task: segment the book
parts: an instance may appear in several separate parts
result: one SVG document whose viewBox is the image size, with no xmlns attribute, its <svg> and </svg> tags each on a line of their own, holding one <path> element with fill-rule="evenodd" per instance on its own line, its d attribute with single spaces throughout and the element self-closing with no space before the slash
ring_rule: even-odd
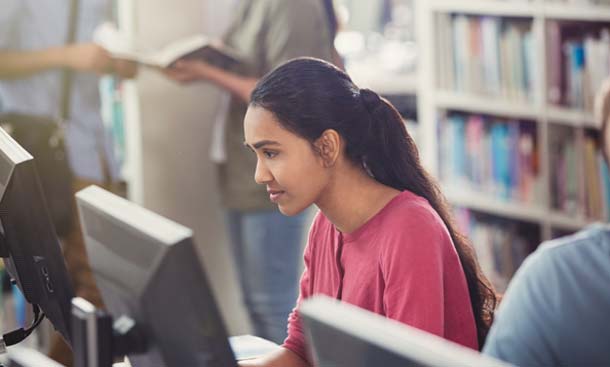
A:
<svg viewBox="0 0 610 367">
<path fill-rule="evenodd" d="M 549 57 L 553 62 L 549 64 L 548 79 L 549 92 L 547 99 L 552 104 L 589 112 L 593 112 L 595 95 L 602 83 L 610 74 L 610 29 L 606 23 L 590 22 L 572 22 L 550 21 L 547 26 L 548 33 Z"/>
<path fill-rule="evenodd" d="M 528 121 L 516 121 L 487 116 L 457 112 L 451 112 L 439 120 L 439 162 L 441 181 L 455 187 L 462 188 L 505 201 L 509 201 L 536 204 L 542 180 L 539 174 L 535 123 Z"/>
<path fill-rule="evenodd" d="M 147 49 L 137 46 L 135 41 L 118 30 L 111 23 L 103 23 L 95 29 L 93 38 L 94 42 L 109 52 L 115 58 L 130 60 L 146 65 L 164 68 L 170 67 L 180 60 L 201 60 L 218 67 L 229 69 L 242 62 L 242 58 L 237 51 L 219 42 L 200 34 L 190 36 L 176 40 L 159 49 Z"/>
<path fill-rule="evenodd" d="M 440 87 L 456 92 L 491 97 L 500 97 L 523 102 L 533 102 L 534 96 L 536 74 L 533 69 L 536 62 L 535 44 L 532 31 L 531 21 L 527 21 L 487 16 L 476 16 L 457 14 L 450 17 L 440 15 L 437 21 L 439 32 L 437 39 L 440 60 L 438 74 L 441 78 Z"/>
<path fill-rule="evenodd" d="M 530 224 L 512 221 L 472 211 L 464 208 L 456 207 L 453 212 L 460 229 L 470 240 L 482 270 L 497 290 L 504 291 L 515 272 L 531 251 L 540 241 L 539 234 L 539 228 Z"/>
</svg>

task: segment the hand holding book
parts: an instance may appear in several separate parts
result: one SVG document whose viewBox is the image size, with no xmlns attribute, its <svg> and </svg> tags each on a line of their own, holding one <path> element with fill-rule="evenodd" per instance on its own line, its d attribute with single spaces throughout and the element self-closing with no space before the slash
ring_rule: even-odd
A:
<svg viewBox="0 0 610 367">
<path fill-rule="evenodd" d="M 187 83 L 204 80 L 208 80 L 211 72 L 213 72 L 212 67 L 205 61 L 184 59 L 176 61 L 172 66 L 162 69 L 163 74 L 169 78 L 180 83 Z"/>
<path fill-rule="evenodd" d="M 177 61 L 192 60 L 204 61 L 209 64 L 224 69 L 229 69 L 242 61 L 237 52 L 227 47 L 220 42 L 211 40 L 203 35 L 195 35 L 174 41 L 159 49 L 149 49 L 137 46 L 135 40 L 122 33 L 108 22 L 99 26 L 94 33 L 94 41 L 108 52 L 115 58 L 135 61 L 141 64 L 154 67 L 165 68 L 173 66 Z"/>
</svg>

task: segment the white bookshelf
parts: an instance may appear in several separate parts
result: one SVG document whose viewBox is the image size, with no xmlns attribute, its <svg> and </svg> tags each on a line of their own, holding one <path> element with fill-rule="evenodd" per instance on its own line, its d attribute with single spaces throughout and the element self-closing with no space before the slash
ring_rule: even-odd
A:
<svg viewBox="0 0 610 367">
<path fill-rule="evenodd" d="M 610 6 L 604 5 L 588 6 L 551 2 L 547 2 L 542 9 L 542 15 L 548 19 L 584 21 L 608 21 L 610 18 Z"/>
<path fill-rule="evenodd" d="M 552 106 L 548 105 L 546 109 L 546 120 L 550 122 L 575 127 L 588 127 L 592 128 L 596 127 L 595 119 L 592 113 L 585 111 L 556 106 Z"/>
<path fill-rule="evenodd" d="M 523 0 L 504 1 L 488 0 L 470 0 L 466 1 L 444 0 L 429 0 L 430 4 L 430 10 L 433 12 L 453 12 L 477 15 L 503 16 L 510 17 L 533 17 L 540 13 L 541 8 L 538 2 Z"/>
<path fill-rule="evenodd" d="M 446 196 L 451 204 L 500 217 L 537 224 L 540 228 L 540 236 L 542 240 L 550 239 L 554 230 L 577 231 L 594 221 L 581 214 L 569 215 L 552 208 L 550 195 L 551 187 L 551 170 L 549 136 L 555 129 L 568 127 L 575 130 L 575 135 L 582 135 L 584 129 L 594 128 L 596 124 L 592 113 L 547 103 L 547 78 L 545 66 L 548 58 L 546 54 L 547 44 L 545 22 L 553 20 L 610 22 L 610 6 L 580 5 L 539 0 L 526 1 L 522 0 L 419 0 L 418 4 L 418 26 L 419 44 L 427 46 L 420 48 L 420 77 L 418 87 L 418 109 L 420 132 L 420 139 L 426 142 L 420 148 L 425 165 L 438 178 L 440 171 L 438 164 L 439 155 L 438 122 L 449 111 L 460 111 L 477 114 L 497 116 L 503 118 L 533 121 L 537 126 L 538 152 L 540 159 L 540 176 L 545 190 L 540 190 L 539 205 L 506 201 L 458 187 L 453 187 L 441 182 Z M 523 102 L 502 97 L 488 97 L 484 95 L 460 93 L 440 88 L 438 66 L 443 55 L 437 55 L 438 26 L 435 17 L 440 14 L 460 14 L 509 18 L 517 18 L 531 22 L 535 61 L 534 71 L 539 77 L 535 81 L 532 102 Z M 578 150 L 582 151 L 582 139 L 577 139 Z"/>
<path fill-rule="evenodd" d="M 578 215 L 574 216 L 555 211 L 551 211 L 548 218 L 551 224 L 554 228 L 559 229 L 571 231 L 576 231 L 594 222 L 592 221 L 588 221 L 582 216 Z"/>
<path fill-rule="evenodd" d="M 541 109 L 532 104 L 525 102 L 518 102 L 508 101 L 497 98 L 493 98 L 467 94 L 443 91 L 435 91 L 435 107 L 439 109 L 452 110 L 458 109 L 462 111 L 476 113 L 504 116 L 504 117 L 520 119 L 535 119 L 539 117 L 541 113 Z"/>
<path fill-rule="evenodd" d="M 584 21 L 607 21 L 610 17 L 610 6 L 604 5 L 589 6 L 585 5 L 569 3 L 538 0 L 472 0 L 466 1 L 444 0 L 431 0 L 430 9 L 435 12 L 450 12 L 463 13 L 475 15 L 482 15 L 506 17 L 538 18 L 543 17 L 550 19 Z"/>
<path fill-rule="evenodd" d="M 443 185 L 443 192 L 448 200 L 454 205 L 492 214 L 516 220 L 532 222 L 537 222 L 546 215 L 546 211 L 544 207 L 539 206 L 532 204 L 519 204 L 496 198 L 482 195 L 469 189 L 465 189 L 461 187 L 454 187 Z"/>
</svg>

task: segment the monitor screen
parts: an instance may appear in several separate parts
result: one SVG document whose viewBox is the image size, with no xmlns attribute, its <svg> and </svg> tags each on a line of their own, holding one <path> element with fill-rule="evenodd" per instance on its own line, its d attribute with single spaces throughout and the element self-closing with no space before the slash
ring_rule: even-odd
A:
<svg viewBox="0 0 610 367">
<path fill-rule="evenodd" d="M 12 279 L 16 281 L 25 298 L 29 303 L 38 305 L 65 340 L 69 342 L 71 300 L 74 295 L 56 233 L 48 211 L 37 174 L 33 157 L 8 135 L 4 130 L 0 128 L 0 246 L 6 267 Z"/>
<path fill-rule="evenodd" d="M 145 337 L 148 351 L 142 354 L 129 354 L 129 359 L 133 367 L 154 366 L 230 366 L 236 364 L 219 311 L 194 245 L 192 231 L 98 187 L 92 186 L 77 193 L 77 202 L 90 263 L 107 309 L 115 320 L 124 315 L 134 320 Z"/>
<path fill-rule="evenodd" d="M 362 367 L 367 366 L 401 367 L 408 366 L 428 367 L 437 366 L 471 366 L 508 367 L 506 363 L 482 355 L 478 352 L 409 326 L 348 304 L 322 296 L 316 296 L 302 303 L 300 313 L 316 365 L 329 367 L 340 366 Z"/>
</svg>

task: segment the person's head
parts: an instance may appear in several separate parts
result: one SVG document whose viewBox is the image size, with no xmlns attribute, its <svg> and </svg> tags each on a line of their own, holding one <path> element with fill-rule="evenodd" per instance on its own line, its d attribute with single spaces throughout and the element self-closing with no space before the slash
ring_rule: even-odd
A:
<svg viewBox="0 0 610 367">
<path fill-rule="evenodd" d="M 457 230 L 447 205 L 435 182 L 422 167 L 416 145 L 407 131 L 400 115 L 389 102 L 368 89 L 359 89 L 346 73 L 327 62 L 311 58 L 300 58 L 285 63 L 261 79 L 253 91 L 245 123 L 246 142 L 251 146 L 255 145 L 258 160 L 256 180 L 281 193 L 277 198 L 280 209 L 286 214 L 293 214 L 307 207 L 323 194 L 325 186 L 330 182 L 336 165 L 349 165 L 361 170 L 380 183 L 401 191 L 407 190 L 425 198 L 438 213 L 450 232 L 466 276 L 481 348 L 491 324 L 496 303 L 496 298 L 490 283 L 482 273 L 473 250 L 466 238 Z M 261 141 L 268 150 L 260 148 Z"/>
</svg>

